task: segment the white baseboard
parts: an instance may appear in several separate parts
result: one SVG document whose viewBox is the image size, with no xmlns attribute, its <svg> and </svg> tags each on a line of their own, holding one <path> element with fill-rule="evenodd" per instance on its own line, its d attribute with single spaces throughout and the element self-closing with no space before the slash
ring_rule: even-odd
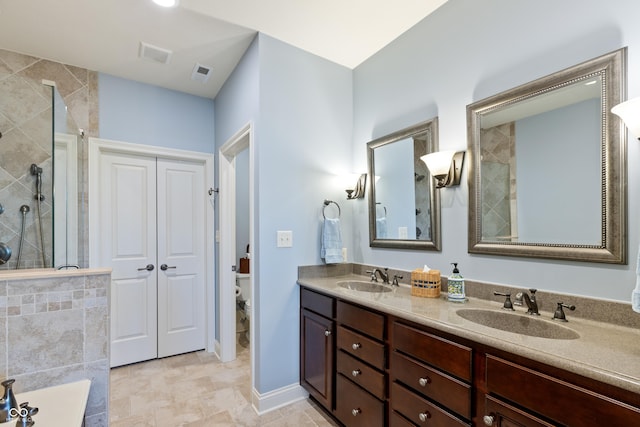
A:
<svg viewBox="0 0 640 427">
<path fill-rule="evenodd" d="M 261 394 L 254 388 L 252 392 L 252 405 L 258 414 L 261 415 L 296 402 L 308 398 L 308 392 L 301 387 L 300 384 L 293 384 L 262 394 Z"/>
</svg>

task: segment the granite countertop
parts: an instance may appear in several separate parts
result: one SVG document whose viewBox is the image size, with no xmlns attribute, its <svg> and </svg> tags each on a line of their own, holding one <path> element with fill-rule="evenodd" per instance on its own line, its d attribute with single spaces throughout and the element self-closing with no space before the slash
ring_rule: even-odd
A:
<svg viewBox="0 0 640 427">
<path fill-rule="evenodd" d="M 551 312 L 540 311 L 539 319 L 573 330 L 580 335 L 577 339 L 554 339 L 534 337 L 503 331 L 478 324 L 460 317 L 456 312 L 460 309 L 487 309 L 502 312 L 502 300 L 491 301 L 469 297 L 465 303 L 448 302 L 444 293 L 440 298 L 427 298 L 411 296 L 411 286 L 402 284 L 390 292 L 363 292 L 344 288 L 337 285 L 339 281 L 352 280 L 369 281 L 369 277 L 355 274 L 349 274 L 332 277 L 299 277 L 298 284 L 344 300 L 353 302 L 448 333 L 553 366 L 640 394 L 640 331 L 633 328 L 579 318 L 571 316 L 571 311 L 565 310 L 569 323 L 553 321 Z M 527 316 L 526 307 L 516 307 L 514 315 Z"/>
</svg>

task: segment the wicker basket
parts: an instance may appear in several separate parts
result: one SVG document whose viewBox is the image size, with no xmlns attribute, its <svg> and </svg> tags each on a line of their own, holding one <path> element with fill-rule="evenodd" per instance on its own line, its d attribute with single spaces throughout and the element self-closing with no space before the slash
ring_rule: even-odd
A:
<svg viewBox="0 0 640 427">
<path fill-rule="evenodd" d="M 411 295 L 422 297 L 437 298 L 440 296 L 441 288 L 441 275 L 439 270 L 430 270 L 426 272 L 421 269 L 412 270 L 411 277 Z"/>
</svg>

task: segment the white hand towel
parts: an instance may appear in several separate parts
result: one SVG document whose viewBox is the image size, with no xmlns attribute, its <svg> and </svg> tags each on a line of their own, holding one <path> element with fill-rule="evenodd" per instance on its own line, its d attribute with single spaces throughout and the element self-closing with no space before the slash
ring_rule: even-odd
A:
<svg viewBox="0 0 640 427">
<path fill-rule="evenodd" d="M 376 237 L 380 239 L 384 239 L 387 238 L 387 224 L 386 217 L 376 218 Z"/>
<path fill-rule="evenodd" d="M 326 264 L 343 263 L 342 252 L 342 245 L 340 225 L 340 220 L 337 218 L 326 218 L 323 223 L 321 241 L 321 256 L 325 261 Z"/>
<path fill-rule="evenodd" d="M 640 313 L 640 247 L 639 249 L 638 258 L 637 262 L 636 271 L 636 286 L 632 293 L 632 307 L 634 311 Z"/>
</svg>

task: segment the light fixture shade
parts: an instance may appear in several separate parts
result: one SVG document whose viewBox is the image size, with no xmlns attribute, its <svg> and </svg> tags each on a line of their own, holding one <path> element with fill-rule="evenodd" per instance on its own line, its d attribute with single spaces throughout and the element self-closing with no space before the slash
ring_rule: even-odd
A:
<svg viewBox="0 0 640 427">
<path fill-rule="evenodd" d="M 638 97 L 624 102 L 613 107 L 610 111 L 622 119 L 632 135 L 636 138 L 640 139 L 640 97 Z"/>
<path fill-rule="evenodd" d="M 178 6 L 179 2 L 179 0 L 153 0 L 153 2 L 160 6 L 165 7 L 174 7 Z"/>
<path fill-rule="evenodd" d="M 451 150 L 452 151 L 443 151 L 435 152 L 419 157 L 426 165 L 430 172 L 433 177 L 438 177 L 443 175 L 447 175 L 451 169 L 452 161 L 455 151 Z"/>
</svg>

